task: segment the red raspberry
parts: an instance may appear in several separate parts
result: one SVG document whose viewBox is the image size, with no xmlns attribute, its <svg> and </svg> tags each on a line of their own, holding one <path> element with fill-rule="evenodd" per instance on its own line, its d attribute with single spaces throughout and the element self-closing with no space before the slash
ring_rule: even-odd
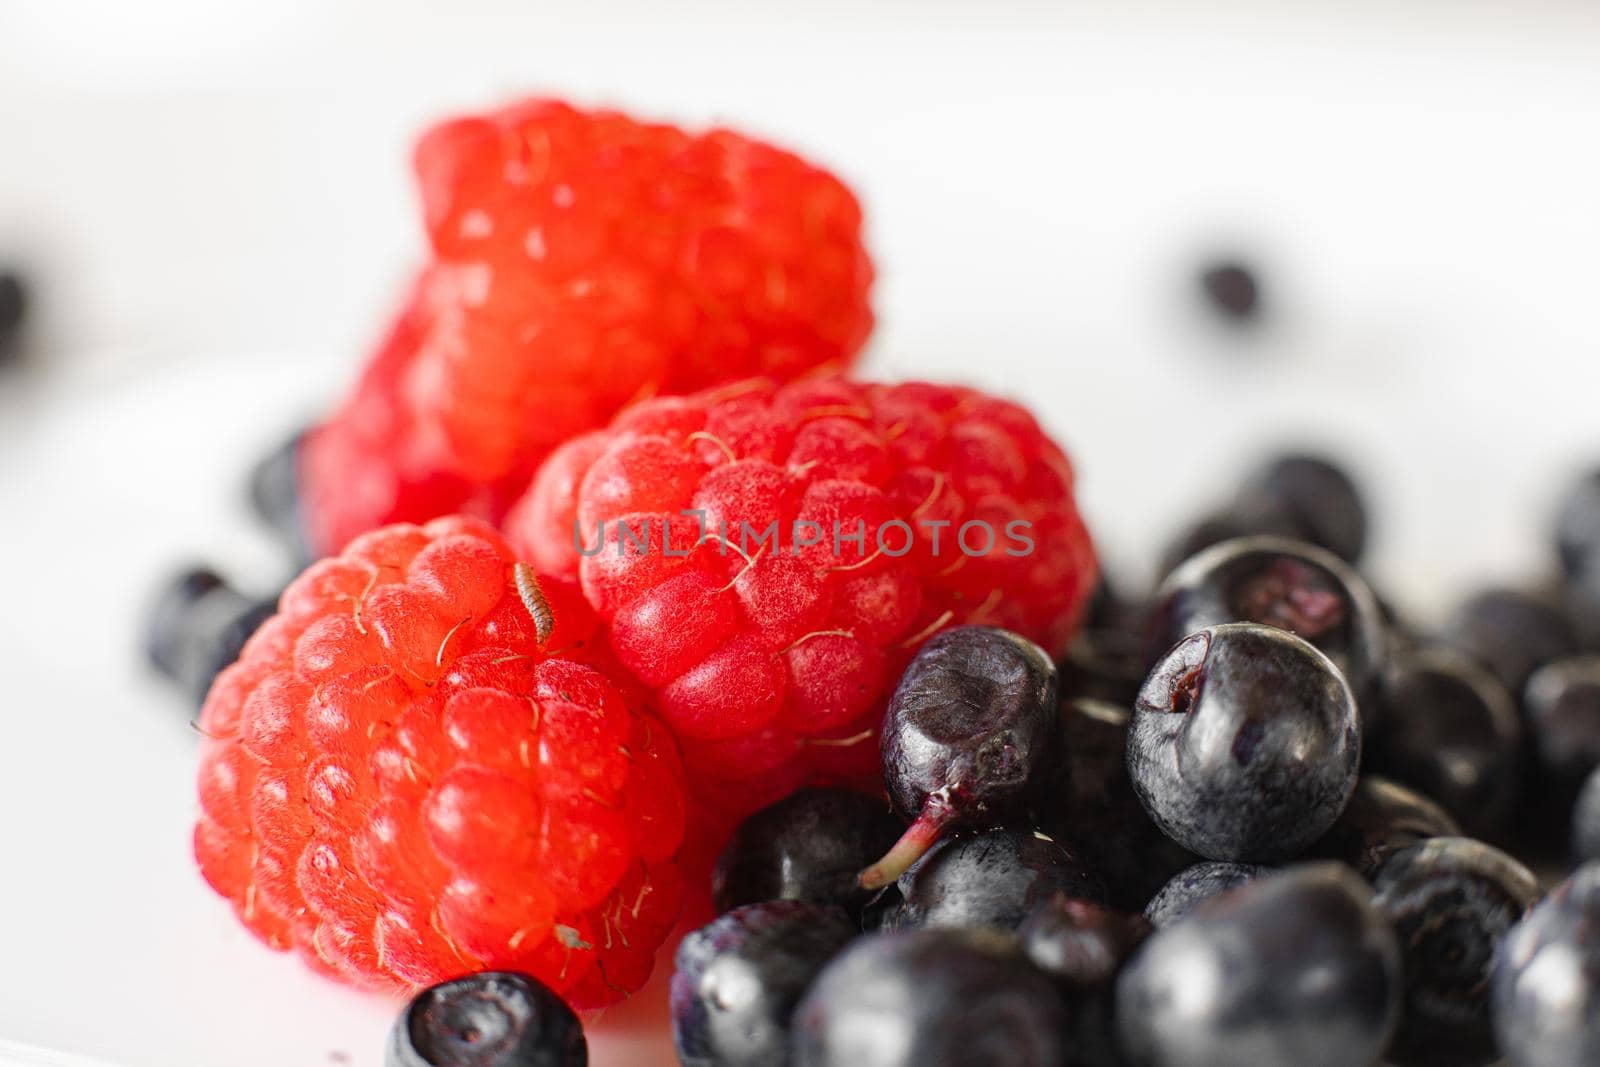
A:
<svg viewBox="0 0 1600 1067">
<path fill-rule="evenodd" d="M 475 520 L 446 517 L 422 527 L 397 525 L 371 532 L 299 576 L 235 663 L 218 677 L 201 712 L 200 814 L 193 842 L 200 871 L 256 935 L 276 949 L 296 949 L 314 968 L 355 984 L 408 989 L 486 968 L 530 971 L 580 1008 L 608 1004 L 643 984 L 658 946 L 677 917 L 682 885 L 675 858 L 684 829 L 681 771 L 668 731 L 634 709 L 609 679 L 595 619 L 572 584 L 558 579 L 536 583 L 493 531 Z"/>
<path fill-rule="evenodd" d="M 860 207 L 840 180 L 791 154 L 722 129 L 698 135 L 604 111 L 582 112 L 556 101 L 536 100 L 438 125 L 420 140 L 415 159 L 429 236 L 436 258 L 425 284 L 350 400 L 308 444 L 303 471 L 317 546 L 334 550 L 353 534 L 389 519 L 421 520 L 461 505 L 494 519 L 552 447 L 576 434 L 602 426 L 624 403 L 659 392 L 681 392 L 759 373 L 785 380 L 822 366 L 848 364 L 870 333 L 870 264 L 862 244 Z"/>
<path fill-rule="evenodd" d="M 914 649 L 936 631 L 963 623 L 987 623 L 1015 630 L 1057 653 L 1063 652 L 1096 575 L 1095 553 L 1074 505 L 1069 461 L 1022 407 L 969 389 L 920 384 L 889 386 L 820 379 L 781 386 L 756 380 L 683 397 L 651 400 L 624 411 L 607 430 L 578 437 L 554 452 L 507 520 L 507 538 L 551 574 L 579 574 L 585 596 L 609 625 L 610 644 L 621 662 L 652 688 L 655 707 L 680 739 L 693 795 L 724 818 L 735 817 L 812 779 L 881 788 L 876 738 L 886 698 Z M 779 527 L 780 547 L 755 543 L 771 522 Z M 813 531 L 795 521 L 819 523 L 822 542 L 797 548 Z M 681 512 L 702 511 L 708 536 L 697 543 L 699 518 Z M 1007 534 L 1020 521 L 1031 548 Z"/>
</svg>

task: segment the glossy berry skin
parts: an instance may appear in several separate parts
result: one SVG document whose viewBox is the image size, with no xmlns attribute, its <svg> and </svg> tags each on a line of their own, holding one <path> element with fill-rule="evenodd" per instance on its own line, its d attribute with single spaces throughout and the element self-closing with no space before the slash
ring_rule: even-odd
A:
<svg viewBox="0 0 1600 1067">
<path fill-rule="evenodd" d="M 1130 710 L 1098 700 L 1074 699 L 1061 702 L 1057 768 L 1041 806 L 1040 828 L 1080 856 L 1106 883 L 1108 900 L 1116 908 L 1137 912 L 1175 873 L 1195 863 L 1196 857 L 1163 834 L 1145 811 L 1129 777 L 1126 747 Z"/>
<path fill-rule="evenodd" d="M 430 987 L 413 997 L 391 1031 L 383 1067 L 585 1067 L 589 1063 L 585 1036 L 576 1014 L 551 989 L 529 976 L 513 972 L 480 972 Z"/>
<path fill-rule="evenodd" d="M 1324 456 L 1290 452 L 1270 460 L 1245 480 L 1237 508 L 1283 514 L 1299 539 L 1328 550 L 1351 564 L 1360 558 L 1367 540 L 1367 514 L 1359 489 L 1346 471 Z"/>
<path fill-rule="evenodd" d="M 1102 987 L 1113 980 L 1123 964 L 1152 931 L 1151 923 L 1142 915 L 1118 912 L 1058 890 L 1039 904 L 1016 930 L 1020 946 L 1036 966 L 1064 986 L 1078 991 Z"/>
<path fill-rule="evenodd" d="M 1013 931 L 1042 903 L 1056 893 L 1096 903 L 1104 902 L 1104 889 L 1098 878 L 1072 853 L 1044 835 L 1029 830 L 994 830 L 943 839 L 897 880 L 901 903 L 886 921 L 890 928 L 909 929 L 924 926 L 984 926 Z"/>
<path fill-rule="evenodd" d="M 436 124 L 419 139 L 413 159 L 432 258 L 392 333 L 335 414 L 310 438 L 303 473 L 315 548 L 335 551 L 358 532 L 391 521 L 421 521 L 458 508 L 496 519 L 552 447 L 602 425 L 623 406 L 643 396 L 689 391 L 758 373 L 787 380 L 824 366 L 844 368 L 871 332 L 871 265 L 862 243 L 860 207 L 836 177 L 786 151 L 723 129 L 696 133 L 603 110 L 581 110 L 555 100 L 534 99 Z"/>
<path fill-rule="evenodd" d="M 1434 648 L 1399 654 L 1382 685 L 1380 699 L 1382 710 L 1367 737 L 1367 762 L 1372 770 L 1409 785 L 1438 802 L 1471 833 L 1494 834 L 1503 827 L 1517 795 L 1522 728 L 1514 704 L 1495 678 L 1466 658 L 1447 649 Z"/>
<path fill-rule="evenodd" d="M 739 907 L 686 936 L 678 949 L 671 991 L 674 1043 L 682 1067 L 782 1067 L 789 1063 L 789 1021 L 801 996 L 824 965 L 858 935 L 858 928 L 841 909 L 798 901 L 776 901 Z"/>
<path fill-rule="evenodd" d="M 150 664 L 200 705 L 218 673 L 235 661 L 253 632 L 276 611 L 276 598 L 257 598 L 241 593 L 214 571 L 202 566 L 179 571 L 158 591 L 146 620 L 145 653 Z"/>
<path fill-rule="evenodd" d="M 1587 655 L 1559 660 L 1542 666 L 1531 675 L 1522 695 L 1522 711 L 1543 785 L 1570 802 L 1591 772 L 1600 764 L 1600 655 Z"/>
<path fill-rule="evenodd" d="M 1149 1067 L 1239 1067 L 1243 1065 L 1296 1065 L 1300 1067 L 1365 1067 L 1379 1060 L 1397 1016 L 1401 980 L 1400 961 L 1394 936 L 1373 906 L 1371 890 L 1342 864 L 1320 863 L 1297 866 L 1205 902 L 1185 919 L 1156 932 L 1123 970 L 1118 980 L 1116 1012 L 1124 1048 L 1134 1062 Z"/>
<path fill-rule="evenodd" d="M 1094 553 L 1072 500 L 1072 473 L 1065 457 L 1021 407 L 970 390 L 921 384 L 883 386 L 825 378 L 784 386 L 752 381 L 690 396 L 649 401 L 627 410 L 606 432 L 577 439 L 555 452 L 507 523 L 511 540 L 547 571 L 579 574 L 586 595 L 606 622 L 617 656 L 655 691 L 655 704 L 682 741 L 696 794 L 735 819 L 810 782 L 879 787 L 878 738 L 889 693 L 917 646 L 941 631 L 967 622 L 1002 626 L 1057 653 L 1070 638 L 1096 576 Z M 1030 523 L 1031 551 L 1006 536 L 1009 522 Z M 632 531 L 650 530 L 646 545 L 621 533 L 624 518 Z M 574 522 L 583 535 L 586 556 L 574 547 Z M 759 536 L 775 524 L 777 547 Z M 984 522 L 997 534 L 992 546 L 981 533 Z"/>
<path fill-rule="evenodd" d="M 1144 916 L 1156 927 L 1165 927 L 1187 915 L 1198 905 L 1220 894 L 1250 883 L 1272 872 L 1273 868 L 1257 865 L 1215 861 L 1204 861 L 1179 872 L 1149 900 L 1144 909 Z"/>
<path fill-rule="evenodd" d="M 894 848 L 862 874 L 862 886 L 876 889 L 894 880 L 946 830 L 1026 818 L 1040 801 L 1056 756 L 1058 683 L 1055 667 L 1043 650 L 1016 634 L 994 628 L 967 626 L 941 633 L 922 647 L 904 672 L 890 702 L 883 724 L 882 759 L 884 782 L 897 812 L 914 821 Z"/>
<path fill-rule="evenodd" d="M 1571 856 L 1577 863 L 1600 859 L 1600 768 L 1589 776 L 1579 793 L 1573 809 L 1571 821 Z"/>
<path fill-rule="evenodd" d="M 1358 700 L 1367 702 L 1386 658 L 1385 630 L 1377 603 L 1366 583 L 1335 555 L 1309 544 L 1271 537 L 1255 537 L 1218 544 L 1189 559 L 1167 577 L 1152 599 L 1149 651 L 1155 657 L 1190 634 L 1210 626 L 1236 622 L 1256 622 L 1292 632 L 1322 651 L 1338 667 Z"/>
<path fill-rule="evenodd" d="M 1344 812 L 1314 849 L 1315 855 L 1344 862 L 1370 879 L 1391 853 L 1430 838 L 1459 836 L 1461 832 L 1458 824 L 1442 807 L 1427 797 L 1405 786 L 1375 774 L 1362 774 Z"/>
<path fill-rule="evenodd" d="M 685 822 L 680 768 L 666 729 L 635 709 L 609 679 L 623 675 L 604 657 L 595 622 L 575 588 L 522 573 L 499 535 L 476 520 L 450 518 L 374 531 L 305 571 L 284 593 L 279 608 L 215 682 L 201 712 L 200 810 L 193 843 L 200 872 L 256 936 L 276 949 L 294 949 L 316 970 L 354 984 L 407 990 L 483 969 L 519 970 L 539 979 L 577 1008 L 603 1005 L 642 985 L 656 949 L 676 918 L 681 884 L 674 860 Z"/>
<path fill-rule="evenodd" d="M 1012 938 L 984 929 L 928 928 L 867 936 L 857 940 L 824 969 L 797 1008 L 793 1022 L 795 1067 L 968 1067 L 975 1064 L 1005 1064 L 1009 1067 L 1067 1067 L 1072 1061 L 1064 1041 L 1068 1019 L 1066 1005 L 1050 981 L 1023 956 Z"/>
<path fill-rule="evenodd" d="M 1580 641 L 1572 623 L 1559 606 L 1540 596 L 1511 589 L 1494 589 L 1479 593 L 1462 604 L 1450 615 L 1440 633 L 1440 639 L 1481 664 L 1494 675 L 1511 694 L 1521 694 L 1530 675 L 1542 665 L 1578 652 Z"/>
<path fill-rule="evenodd" d="M 1153 821 L 1173 840 L 1205 858 L 1265 864 L 1294 857 L 1325 833 L 1340 815 L 1355 787 L 1361 755 L 1361 730 L 1351 690 L 1329 659 L 1300 638 L 1271 627 L 1245 623 L 1209 627 L 1181 641 L 1151 672 L 1135 706 L 1128 737 L 1128 769 L 1136 792 Z"/>
<path fill-rule="evenodd" d="M 1390 855 L 1374 877 L 1377 907 L 1396 931 L 1404 960 L 1405 984 L 1403 1022 L 1388 1057 L 1400 1067 L 1474 1067 L 1492 1062 L 1497 1056 L 1489 1015 L 1489 981 L 1498 944 L 1540 896 L 1538 881 L 1525 867 L 1499 850 L 1469 838 L 1435 838 Z"/>
<path fill-rule="evenodd" d="M 719 914 L 739 906 L 774 900 L 797 900 L 838 905 L 858 919 L 872 894 L 859 887 L 858 873 L 895 843 L 905 826 L 882 801 L 851 790 L 816 787 L 801 790 L 747 817 L 729 840 L 713 874 L 712 899 Z"/>
<path fill-rule="evenodd" d="M 1496 956 L 1492 982 L 1493 1021 L 1499 1047 L 1516 1067 L 1582 1067 L 1600 1062 L 1600 864 L 1590 863 L 1580 868 L 1527 913 L 1504 939 Z"/>
</svg>

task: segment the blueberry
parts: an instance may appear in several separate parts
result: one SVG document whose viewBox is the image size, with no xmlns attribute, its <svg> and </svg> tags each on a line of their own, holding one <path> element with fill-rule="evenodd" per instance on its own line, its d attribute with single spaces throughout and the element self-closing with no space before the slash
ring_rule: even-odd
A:
<svg viewBox="0 0 1600 1067">
<path fill-rule="evenodd" d="M 1054 981 L 1066 999 L 1069 1008 L 1070 1030 L 1068 1039 L 1074 1067 L 1121 1067 L 1114 1017 L 1114 981 L 1126 961 L 1152 930 L 1144 916 L 1108 910 L 1089 902 L 1057 892 L 1034 910 L 1016 933 L 1025 954 Z"/>
<path fill-rule="evenodd" d="M 1313 849 L 1318 856 L 1340 860 L 1370 879 L 1389 854 L 1421 841 L 1435 837 L 1459 836 L 1460 828 L 1454 819 L 1434 801 L 1401 784 L 1374 774 L 1363 774 L 1345 811 Z"/>
<path fill-rule="evenodd" d="M 1478 594 L 1460 605 L 1449 617 L 1440 635 L 1443 642 L 1465 653 L 1493 673 L 1511 694 L 1521 694 L 1530 675 L 1540 666 L 1578 652 L 1580 642 L 1573 623 L 1564 611 L 1546 597 L 1510 589 L 1495 589 Z"/>
<path fill-rule="evenodd" d="M 1519 1067 L 1582 1067 L 1600 1063 L 1600 862 L 1584 865 L 1536 906 L 1508 934 L 1497 953 L 1491 986 L 1493 1022 L 1500 1049 Z"/>
<path fill-rule="evenodd" d="M 888 811 L 883 802 L 849 790 L 830 788 L 802 789 L 745 819 L 729 841 L 713 874 L 712 895 L 718 912 L 767 900 L 800 900 L 841 905 L 858 918 L 871 895 L 858 885 L 858 872 L 892 846 L 905 825 Z"/>
<path fill-rule="evenodd" d="M 300 503 L 299 463 L 301 447 L 308 429 L 302 428 L 291 435 L 258 461 L 249 473 L 248 496 L 253 513 L 287 547 L 298 564 L 309 564 L 317 557 L 311 546 Z"/>
<path fill-rule="evenodd" d="M 1367 737 L 1367 765 L 1376 772 L 1407 784 L 1438 802 L 1472 834 L 1493 834 L 1502 827 L 1517 795 L 1520 728 L 1514 704 L 1495 678 L 1462 656 L 1447 649 L 1426 649 L 1397 656 L 1380 689 L 1381 711 Z"/>
<path fill-rule="evenodd" d="M 968 1067 L 1005 1064 L 1009 1067 L 1067 1067 L 1072 1062 L 1066 1047 L 1067 1007 L 1054 985 L 1019 951 L 1014 938 L 985 929 L 925 928 L 867 936 L 856 941 L 824 968 L 797 1008 L 793 1022 L 795 1067 Z"/>
<path fill-rule="evenodd" d="M 1600 654 L 1563 659 L 1542 666 L 1531 675 L 1522 695 L 1522 711 L 1543 780 L 1569 806 L 1586 778 L 1600 763 Z"/>
<path fill-rule="evenodd" d="M 923 645 L 904 673 L 886 711 L 881 744 L 886 787 L 897 812 L 914 822 L 891 850 L 861 874 L 861 885 L 874 890 L 892 882 L 949 827 L 992 825 L 1028 814 L 1037 804 L 1055 754 L 1058 687 L 1056 668 L 1042 649 L 1013 633 L 988 627 L 968 626 L 946 631 Z"/>
<path fill-rule="evenodd" d="M 1126 750 L 1130 713 L 1126 708 L 1095 700 L 1079 699 L 1061 703 L 1059 763 L 1041 812 L 1041 828 L 1084 858 L 1089 867 L 1106 881 L 1108 900 L 1119 909 L 1137 911 L 1176 872 L 1193 863 L 1196 857 L 1163 834 L 1145 811 L 1129 778 Z"/>
<path fill-rule="evenodd" d="M 27 288 L 21 275 L 11 271 L 0 271 L 0 366 L 10 364 L 20 355 L 22 330 L 27 314 L 29 300 Z"/>
<path fill-rule="evenodd" d="M 384 1067 L 584 1067 L 588 1062 L 587 1044 L 577 1016 L 553 991 L 529 976 L 512 972 L 483 972 L 433 986 L 419 993 L 407 1006 L 390 1033 Z"/>
<path fill-rule="evenodd" d="M 1271 863 L 1296 856 L 1327 831 L 1342 812 L 1355 786 L 1361 754 L 1361 733 L 1354 700 L 1343 677 L 1326 656 L 1296 636 L 1268 626 L 1245 623 L 1209 627 L 1181 641 L 1153 670 L 1138 697 L 1128 735 L 1128 768 L 1136 793 L 1155 823 L 1176 842 L 1208 859 Z"/>
<path fill-rule="evenodd" d="M 1600 468 L 1585 473 L 1570 485 L 1562 501 L 1556 523 L 1556 543 L 1563 571 L 1572 579 L 1583 579 L 1600 573 Z"/>
<path fill-rule="evenodd" d="M 1196 906 L 1220 894 L 1247 884 L 1271 872 L 1273 868 L 1259 865 L 1214 861 L 1205 861 L 1185 869 L 1177 874 L 1151 898 L 1144 909 L 1144 916 L 1156 927 L 1167 926 L 1191 912 Z"/>
<path fill-rule="evenodd" d="M 1104 887 L 1076 856 L 1046 836 L 1028 830 L 995 830 L 956 836 L 939 841 L 897 880 L 901 902 L 887 922 L 891 928 L 905 929 L 923 926 L 987 926 L 1014 931 L 1037 906 L 1056 891 L 1096 902 L 1104 900 Z"/>
<path fill-rule="evenodd" d="M 1491 1063 L 1497 1055 L 1490 1021 L 1488 987 L 1497 944 L 1539 897 L 1538 881 L 1526 867 L 1496 848 L 1468 838 L 1446 837 L 1424 841 L 1392 854 L 1374 876 L 1377 906 L 1397 932 L 1406 971 L 1403 1022 L 1388 1058 L 1402 1067 L 1470 1067 Z"/>
<path fill-rule="evenodd" d="M 1573 809 L 1571 820 L 1571 854 L 1577 862 L 1600 860 L 1600 768 L 1589 776 L 1579 793 Z"/>
<path fill-rule="evenodd" d="M 1048 896 L 1033 909 L 1017 930 L 1017 938 L 1024 952 L 1039 969 L 1069 989 L 1083 990 L 1101 986 L 1113 980 L 1125 961 L 1150 933 L 1153 926 L 1142 914 L 1113 911 L 1090 901 L 1059 891 Z"/>
<path fill-rule="evenodd" d="M 1246 480 L 1236 508 L 1246 511 L 1263 511 L 1285 516 L 1300 539 L 1328 550 L 1351 564 L 1360 558 L 1367 538 L 1367 517 L 1361 495 L 1350 475 L 1327 458 L 1311 454 L 1289 453 L 1272 459 Z"/>
<path fill-rule="evenodd" d="M 1150 653 L 1157 655 L 1188 635 L 1205 628 L 1231 622 L 1254 622 L 1293 632 L 1326 654 L 1344 675 L 1359 702 L 1368 703 L 1386 658 L 1385 630 L 1377 604 L 1368 586 L 1343 561 L 1325 550 L 1304 543 L 1274 537 L 1256 537 L 1221 543 L 1190 559 L 1169 575 L 1155 595 L 1150 622 Z"/>
<path fill-rule="evenodd" d="M 688 935 L 677 950 L 671 993 L 674 1040 L 680 1063 L 687 1067 L 781 1067 L 789 1062 L 789 1023 L 797 1002 L 823 966 L 858 934 L 854 923 L 837 907 L 787 899 L 738 907 Z"/>
<path fill-rule="evenodd" d="M 1122 631 L 1084 629 L 1074 638 L 1059 666 L 1061 693 L 1065 699 L 1088 698 L 1123 706 L 1132 705 L 1148 666 L 1142 635 Z"/>
<path fill-rule="evenodd" d="M 1200 289 L 1211 307 L 1219 316 L 1232 323 L 1241 324 L 1253 322 L 1260 316 L 1262 303 L 1261 288 L 1255 274 L 1247 264 L 1233 259 L 1222 259 L 1203 266 L 1198 278 Z"/>
<path fill-rule="evenodd" d="M 1396 1019 L 1401 983 L 1400 959 L 1393 934 L 1373 906 L 1371 890 L 1341 863 L 1298 865 L 1206 901 L 1180 921 L 1155 932 L 1118 978 L 1116 1012 L 1124 1047 L 1134 1061 L 1148 1067 L 1364 1067 L 1378 1061 Z"/>
<path fill-rule="evenodd" d="M 213 570 L 194 566 L 175 575 L 158 591 L 146 620 L 145 654 L 154 668 L 189 694 L 197 705 L 203 701 L 215 676 L 236 659 L 245 642 L 276 609 L 276 598 L 256 599 L 238 592 Z"/>
</svg>

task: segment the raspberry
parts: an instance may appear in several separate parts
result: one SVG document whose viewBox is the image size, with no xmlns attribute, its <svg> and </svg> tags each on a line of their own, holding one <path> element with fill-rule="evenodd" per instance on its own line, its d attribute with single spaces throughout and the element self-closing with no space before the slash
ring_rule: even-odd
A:
<svg viewBox="0 0 1600 1067">
<path fill-rule="evenodd" d="M 608 625 L 611 646 L 623 664 L 652 689 L 654 706 L 680 739 L 693 797 L 720 818 L 734 818 L 813 780 L 881 790 L 877 737 L 888 693 L 915 649 L 934 633 L 962 623 L 986 623 L 1015 631 L 1060 654 L 1097 576 L 1094 551 L 1074 505 L 1069 461 L 1022 407 L 971 390 L 923 384 L 875 385 L 828 378 L 789 384 L 749 381 L 687 396 L 646 401 L 622 413 L 609 429 L 577 438 L 555 451 L 507 519 L 507 538 L 546 572 L 580 577 L 584 594 Z M 775 523 L 779 540 L 757 541 Z"/>
<path fill-rule="evenodd" d="M 551 448 L 574 435 L 602 426 L 624 403 L 659 392 L 682 392 L 757 373 L 787 380 L 822 366 L 843 367 L 861 347 L 873 324 L 867 297 L 873 271 L 861 242 L 859 206 L 840 180 L 789 153 L 722 129 L 699 135 L 605 111 L 583 112 L 556 101 L 535 100 L 440 124 L 423 136 L 414 157 L 434 260 L 395 329 L 346 403 L 308 443 L 303 467 L 316 547 L 335 550 L 351 535 L 389 520 L 421 521 L 455 508 L 496 519 Z"/>
<path fill-rule="evenodd" d="M 669 733 L 619 692 L 593 616 L 570 581 L 534 581 L 495 532 L 475 520 L 450 517 L 421 526 L 393 525 L 359 537 L 342 554 L 313 565 L 285 591 L 278 610 L 216 681 L 201 712 L 200 807 L 193 848 L 202 874 L 252 932 L 275 949 L 296 949 L 315 969 L 358 985 L 406 989 L 489 968 L 531 972 L 579 1007 L 601 1006 L 641 986 L 677 911 L 683 887 L 675 856 L 685 827 L 681 771 Z"/>
</svg>

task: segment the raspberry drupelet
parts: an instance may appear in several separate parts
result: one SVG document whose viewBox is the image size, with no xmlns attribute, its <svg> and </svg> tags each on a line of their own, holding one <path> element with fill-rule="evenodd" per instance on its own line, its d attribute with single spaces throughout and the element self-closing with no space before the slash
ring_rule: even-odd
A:
<svg viewBox="0 0 1600 1067">
<path fill-rule="evenodd" d="M 553 453 L 507 520 L 507 539 L 546 572 L 579 576 L 585 596 L 608 625 L 610 645 L 624 665 L 652 689 L 652 704 L 681 741 L 692 797 L 724 819 L 737 818 L 809 781 L 882 789 L 877 738 L 888 693 L 915 649 L 933 634 L 967 622 L 1009 628 L 1059 655 L 1072 634 L 1098 571 L 1092 545 L 1075 507 L 1070 462 L 1023 408 L 970 389 L 916 383 L 890 386 L 821 378 L 782 385 L 754 379 L 684 397 L 652 399 L 624 411 L 608 429 L 578 437 Z"/>
<path fill-rule="evenodd" d="M 335 551 L 353 535 L 387 521 L 422 521 L 456 507 L 496 520 L 549 450 L 572 435 L 603 426 L 623 404 L 652 394 L 688 391 L 756 374 L 787 380 L 824 366 L 845 367 L 871 332 L 871 265 L 862 242 L 860 207 L 838 178 L 788 152 L 723 129 L 694 133 L 608 111 L 581 111 L 553 100 L 534 100 L 439 124 L 420 138 L 414 162 L 433 259 L 393 331 L 344 405 L 306 441 L 303 473 L 313 547 Z"/>
<path fill-rule="evenodd" d="M 216 681 L 201 712 L 200 808 L 193 848 L 202 874 L 256 936 L 276 949 L 294 949 L 316 969 L 356 985 L 410 989 L 488 968 L 530 972 L 581 1009 L 612 1003 L 645 982 L 656 950 L 677 917 L 683 887 L 675 858 L 685 829 L 682 774 L 670 733 L 620 692 L 594 617 L 571 582 L 534 578 L 493 530 L 476 520 L 450 517 L 422 526 L 394 525 L 358 537 L 342 555 L 314 564 L 284 592 L 279 609 Z"/>
</svg>

